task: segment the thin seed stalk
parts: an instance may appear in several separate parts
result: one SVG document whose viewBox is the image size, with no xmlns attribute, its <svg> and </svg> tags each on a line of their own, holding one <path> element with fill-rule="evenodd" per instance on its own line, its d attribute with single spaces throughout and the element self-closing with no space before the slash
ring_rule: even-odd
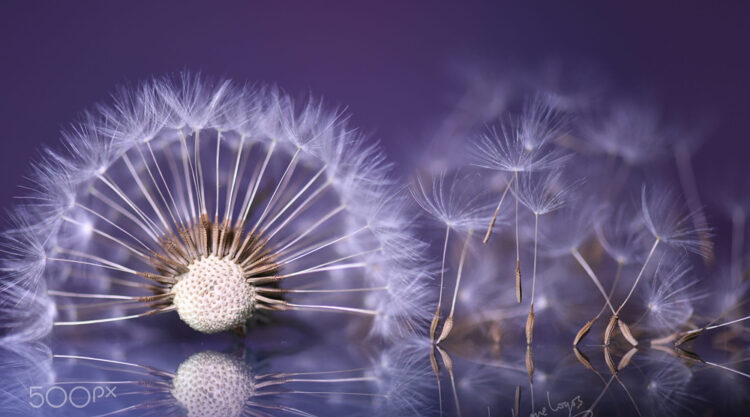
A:
<svg viewBox="0 0 750 417">
<path fill-rule="evenodd" d="M 599 319 L 607 307 L 609 303 L 607 301 L 611 300 L 620 278 L 623 265 L 623 261 L 618 261 L 617 269 L 613 283 L 606 300 L 599 312 L 595 317 L 587 322 L 579 331 L 574 339 L 573 345 L 577 346 L 584 337 L 590 332 L 591 328 L 595 322 Z"/>
<path fill-rule="evenodd" d="M 611 311 L 616 315 L 614 308 L 611 304 L 610 300 L 608 296 L 596 275 L 593 271 L 590 266 L 585 260 L 580 253 L 577 248 L 572 248 L 571 253 L 593 282 L 604 298 Z"/>
<path fill-rule="evenodd" d="M 520 266 L 520 262 L 518 259 L 517 261 L 515 273 L 515 290 L 517 302 L 518 303 L 520 304 L 522 300 L 522 292 L 521 279 Z"/>
<path fill-rule="evenodd" d="M 494 212 L 487 230 L 482 243 L 486 244 L 489 240 L 491 236 L 499 211 L 506 195 L 509 190 L 511 185 L 514 181 L 515 177 L 511 177 L 510 181 L 508 181 Z"/>
<path fill-rule="evenodd" d="M 444 324 L 440 335 L 437 341 L 439 343 L 446 339 L 449 335 L 453 327 L 454 321 L 453 316 L 454 316 L 457 297 L 460 286 L 464 264 L 473 230 L 469 230 L 461 254 L 457 273 L 457 277 L 450 311 L 449 315 Z"/>
<path fill-rule="evenodd" d="M 517 302 L 520 304 L 522 300 L 521 275 L 520 266 L 520 254 L 519 231 L 519 209 L 518 186 L 518 171 L 515 171 L 515 182 L 514 186 L 515 190 L 515 230 L 516 252 L 516 269 L 515 274 L 516 294 Z"/>
<path fill-rule="evenodd" d="M 445 263 L 448 243 L 450 232 L 450 227 L 447 225 L 446 230 L 442 259 L 441 270 L 440 286 L 439 297 L 437 308 L 430 327 L 430 339 L 431 343 L 434 343 L 435 339 L 436 330 L 440 320 L 440 312 L 441 308 L 443 291 L 444 279 Z"/>
<path fill-rule="evenodd" d="M 538 223 L 539 215 L 535 213 L 534 245 L 533 269 L 532 278 L 532 287 L 530 309 L 526 324 L 526 336 L 527 344 L 530 345 L 533 340 L 533 332 L 535 321 L 534 305 L 535 295 L 536 276 L 537 264 L 537 254 L 538 232 Z"/>
<path fill-rule="evenodd" d="M 627 303 L 634 292 L 638 284 L 644 273 L 646 268 L 656 249 L 661 240 L 661 239 L 657 237 L 637 277 L 630 291 L 625 299 L 619 307 L 615 313 L 615 315 L 618 315 L 622 309 Z"/>
</svg>

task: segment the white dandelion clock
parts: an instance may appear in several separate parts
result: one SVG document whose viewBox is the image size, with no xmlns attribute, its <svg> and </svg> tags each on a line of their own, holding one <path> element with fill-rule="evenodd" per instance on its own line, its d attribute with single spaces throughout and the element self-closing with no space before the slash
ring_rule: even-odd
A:
<svg viewBox="0 0 750 417">
<path fill-rule="evenodd" d="M 30 226 L 28 233 L 47 231 L 41 274 L 58 305 L 57 326 L 90 324 L 129 319 L 173 311 L 192 328 L 205 334 L 240 329 L 249 321 L 272 311 L 336 312 L 368 317 L 393 316 L 390 325 L 414 326 L 407 311 L 391 311 L 393 294 L 419 300 L 419 286 L 412 281 L 422 276 L 416 263 L 422 245 L 411 236 L 402 199 L 392 188 L 382 154 L 351 129 L 340 114 L 328 112 L 315 100 L 299 107 L 287 96 L 273 88 L 255 90 L 225 82 L 215 84 L 184 75 L 179 81 L 158 80 L 116 97 L 112 107 L 101 107 L 65 136 L 63 152 L 49 151 L 35 169 L 29 203 L 22 211 Z M 380 271 L 400 266 L 402 273 L 385 276 Z M 394 334 L 401 330 L 378 325 L 382 333 Z M 67 299 L 74 307 L 58 308 Z"/>
</svg>

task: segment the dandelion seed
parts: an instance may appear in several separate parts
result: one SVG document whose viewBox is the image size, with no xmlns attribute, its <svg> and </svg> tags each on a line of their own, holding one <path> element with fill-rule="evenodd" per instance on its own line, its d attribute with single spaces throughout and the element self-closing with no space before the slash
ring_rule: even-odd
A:
<svg viewBox="0 0 750 417">
<path fill-rule="evenodd" d="M 531 344 L 533 338 L 534 316 L 534 307 L 536 283 L 539 216 L 547 214 L 563 206 L 565 194 L 570 190 L 561 184 L 559 174 L 544 174 L 538 175 L 534 173 L 530 173 L 521 177 L 520 184 L 520 190 L 516 190 L 517 200 L 520 200 L 534 215 L 534 248 L 532 282 L 532 286 L 530 310 L 527 320 L 526 329 L 526 334 L 527 344 Z"/>
<path fill-rule="evenodd" d="M 662 258 L 656 268 L 652 278 L 644 282 L 642 300 L 644 315 L 639 321 L 643 322 L 646 328 L 655 332 L 673 332 L 684 325 L 693 316 L 693 306 L 696 301 L 705 298 L 705 294 L 699 292 L 697 287 L 698 281 L 690 277 L 692 269 L 685 258 L 680 257 L 674 261 Z"/>
<path fill-rule="evenodd" d="M 451 230 L 462 231 L 472 231 L 477 225 L 484 224 L 488 207 L 483 201 L 483 195 L 473 192 L 467 177 L 459 173 L 455 173 L 447 177 L 444 171 L 429 185 L 424 184 L 421 179 L 417 179 L 416 185 L 411 189 L 413 196 L 421 208 L 446 226 L 442 253 L 439 297 L 437 307 L 430 326 L 430 337 L 433 342 L 440 319 L 444 285 L 445 267 L 448 245 Z M 455 293 L 451 311 L 455 308 Z M 461 282 L 459 272 L 457 285 Z M 450 332 L 451 322 L 447 331 Z"/>
<path fill-rule="evenodd" d="M 514 184 L 516 198 L 515 204 L 516 265 L 515 276 L 517 303 L 521 302 L 522 295 L 521 288 L 520 249 L 518 230 L 518 198 L 519 172 L 528 172 L 558 168 L 564 161 L 567 156 L 547 143 L 558 136 L 564 123 L 562 118 L 552 109 L 537 99 L 526 106 L 524 114 L 516 122 L 503 125 L 501 135 L 494 128 L 491 133 L 479 138 L 470 149 L 476 165 L 488 169 L 510 173 L 513 177 L 508 180 L 505 189 L 498 203 L 484 239 L 485 244 L 489 239 L 496 216 L 510 186 Z"/>
<path fill-rule="evenodd" d="M 645 185 L 641 191 L 641 206 L 643 218 L 646 226 L 655 239 L 627 296 L 617 309 L 613 316 L 617 316 L 627 303 L 633 294 L 658 246 L 662 242 L 668 245 L 681 248 L 685 250 L 699 254 L 706 254 L 708 247 L 705 242 L 695 237 L 698 231 L 691 226 L 692 214 L 682 214 L 676 206 L 669 193 L 648 194 Z M 700 229 L 708 232 L 708 228 Z"/>
<path fill-rule="evenodd" d="M 446 339 L 450 333 L 453 327 L 453 317 L 455 312 L 455 308 L 460 286 L 465 261 L 469 244 L 473 231 L 469 230 L 466 237 L 463 249 L 462 250 L 459 262 L 455 287 L 450 311 L 448 317 L 447 317 L 440 335 L 437 341 L 439 343 Z"/>
</svg>

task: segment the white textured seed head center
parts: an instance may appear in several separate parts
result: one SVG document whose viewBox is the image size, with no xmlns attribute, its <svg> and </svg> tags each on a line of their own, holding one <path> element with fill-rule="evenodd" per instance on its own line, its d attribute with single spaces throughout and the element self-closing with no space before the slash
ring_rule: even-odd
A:
<svg viewBox="0 0 750 417">
<path fill-rule="evenodd" d="M 252 316 L 255 303 L 255 292 L 253 287 L 243 276 L 242 268 L 232 260 L 212 255 L 196 261 L 189 266 L 187 272 L 177 277 L 177 281 L 172 290 L 174 294 L 173 302 L 181 319 L 194 329 L 206 333 L 215 333 L 234 329 L 242 325 Z"/>
<path fill-rule="evenodd" d="M 245 363 L 223 354 L 211 351 L 197 353 L 193 355 L 180 365 L 173 380 L 172 396 L 185 408 L 188 417 L 230 417 L 243 415 L 245 402 L 254 395 L 254 389 L 251 370 Z"/>
</svg>

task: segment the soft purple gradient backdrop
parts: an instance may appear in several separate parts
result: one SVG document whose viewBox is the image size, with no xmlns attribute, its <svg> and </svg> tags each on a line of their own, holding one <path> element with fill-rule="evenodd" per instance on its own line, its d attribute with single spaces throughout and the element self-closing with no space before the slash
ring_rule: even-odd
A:
<svg viewBox="0 0 750 417">
<path fill-rule="evenodd" d="M 681 4 L 675 8 L 647 3 L 614 6 L 597 2 L 526 2 L 522 5 L 479 2 L 445 5 L 434 2 L 345 2 L 320 5 L 315 2 L 138 2 L 58 2 L 52 3 L 16 2 L 0 5 L 0 124 L 4 141 L 0 159 L 0 202 L 7 207 L 40 144 L 57 144 L 59 130 L 96 101 L 105 100 L 115 85 L 186 69 L 246 81 L 274 82 L 294 94 L 312 93 L 325 98 L 328 103 L 348 107 L 355 125 L 379 138 L 394 161 L 404 161 L 428 141 L 425 133 L 447 108 L 448 66 L 460 59 L 480 60 L 504 68 L 537 64 L 553 56 L 571 63 L 594 62 L 626 89 L 645 90 L 693 116 L 706 112 L 719 122 L 697 162 L 699 170 L 724 165 L 723 158 L 739 157 L 750 152 L 747 142 L 750 57 L 746 52 L 750 33 L 748 6 L 719 4 L 703 7 Z"/>
</svg>

